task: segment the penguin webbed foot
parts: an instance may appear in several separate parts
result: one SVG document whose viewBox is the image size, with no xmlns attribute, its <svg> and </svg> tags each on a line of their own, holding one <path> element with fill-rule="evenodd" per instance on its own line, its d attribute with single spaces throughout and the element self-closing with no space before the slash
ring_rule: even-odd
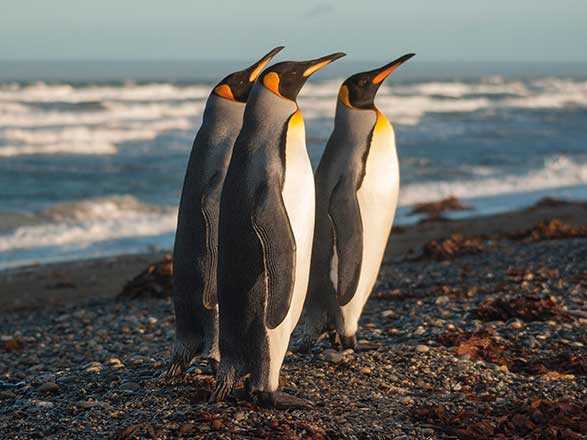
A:
<svg viewBox="0 0 587 440">
<path fill-rule="evenodd" d="M 348 336 L 338 335 L 338 338 L 343 349 L 352 349 L 356 351 L 357 351 L 357 347 L 358 345 L 356 335 Z M 332 343 L 332 338 L 331 341 Z"/>
<path fill-rule="evenodd" d="M 282 391 L 274 391 L 272 392 L 257 392 L 255 397 L 258 403 L 262 406 L 269 409 L 277 409 L 281 410 L 292 409 L 305 409 L 312 408 L 313 404 L 309 401 L 289 394 Z"/>
</svg>

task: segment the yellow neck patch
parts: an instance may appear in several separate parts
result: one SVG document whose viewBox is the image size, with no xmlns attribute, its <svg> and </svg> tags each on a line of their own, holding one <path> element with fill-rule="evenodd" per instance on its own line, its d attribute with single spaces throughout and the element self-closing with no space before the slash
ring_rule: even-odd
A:
<svg viewBox="0 0 587 440">
<path fill-rule="evenodd" d="M 298 108 L 295 113 L 293 113 L 289 120 L 289 126 L 296 126 L 294 127 L 304 126 L 304 122 L 302 114 L 299 108 Z"/>
<path fill-rule="evenodd" d="M 387 130 L 393 130 L 393 129 L 390 123 L 384 115 L 378 110 L 376 110 L 377 117 L 374 129 L 374 132 L 379 133 L 380 133 Z"/>
<path fill-rule="evenodd" d="M 279 91 L 279 85 L 280 79 L 278 74 L 274 72 L 268 72 L 263 78 L 263 82 L 264 86 L 280 97 L 282 96 Z"/>
<path fill-rule="evenodd" d="M 222 84 L 214 88 L 214 93 L 219 96 L 232 101 L 236 101 L 236 100 L 233 95 L 231 88 L 226 84 Z"/>
<path fill-rule="evenodd" d="M 349 94 L 349 90 L 347 86 L 345 85 L 344 85 L 340 88 L 338 96 L 339 100 L 349 108 L 353 109 L 354 108 L 350 102 Z"/>
</svg>

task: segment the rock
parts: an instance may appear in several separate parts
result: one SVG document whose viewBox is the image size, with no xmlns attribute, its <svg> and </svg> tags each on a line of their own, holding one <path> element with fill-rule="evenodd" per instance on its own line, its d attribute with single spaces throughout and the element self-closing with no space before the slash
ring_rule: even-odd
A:
<svg viewBox="0 0 587 440">
<path fill-rule="evenodd" d="M 339 364 L 339 363 L 343 362 L 344 358 L 342 354 L 333 350 L 326 350 L 323 355 L 325 360 L 328 362 L 335 364 Z"/>
<path fill-rule="evenodd" d="M 414 399 L 409 396 L 404 396 L 406 397 L 403 397 L 399 400 L 401 404 L 406 405 L 410 405 L 414 403 Z"/>
<path fill-rule="evenodd" d="M 189 374 L 199 375 L 203 373 L 203 371 L 199 368 L 197 366 L 193 365 L 186 370 L 186 373 Z"/>
<path fill-rule="evenodd" d="M 420 344 L 415 347 L 415 350 L 420 353 L 425 353 L 429 351 L 431 349 L 426 345 Z"/>
<path fill-rule="evenodd" d="M 39 386 L 38 391 L 44 393 L 57 393 L 59 390 L 59 385 L 54 382 L 46 382 Z"/>
<path fill-rule="evenodd" d="M 394 310 L 386 310 L 382 312 L 382 317 L 387 318 L 393 318 L 397 316 Z"/>
<path fill-rule="evenodd" d="M 117 358 L 112 358 L 107 361 L 107 362 L 108 365 L 113 366 L 111 367 L 117 369 L 125 367 L 124 366 L 124 364 Z"/>
<path fill-rule="evenodd" d="M 37 406 L 44 408 L 52 408 L 54 407 L 54 403 L 46 401 L 41 401 L 36 400 L 32 401 L 32 403 Z"/>
<path fill-rule="evenodd" d="M 77 403 L 77 406 L 82 409 L 90 409 L 96 407 L 101 406 L 101 403 L 96 401 L 81 401 Z"/>
<path fill-rule="evenodd" d="M 364 367 L 360 369 L 360 371 L 362 374 L 369 375 L 373 372 L 372 371 L 369 367 Z"/>
<path fill-rule="evenodd" d="M 99 362 L 90 362 L 82 367 L 83 370 L 87 372 L 93 373 L 97 373 L 101 371 L 102 369 L 102 364 Z"/>
<path fill-rule="evenodd" d="M 56 378 L 56 382 L 59 384 L 64 383 L 68 383 L 75 382 L 80 378 L 77 376 L 64 376 Z"/>
<path fill-rule="evenodd" d="M 5 400 L 12 399 L 16 398 L 16 394 L 10 391 L 0 391 L 0 400 Z"/>
<path fill-rule="evenodd" d="M 119 387 L 119 389 L 127 391 L 136 391 L 140 389 L 140 385 L 134 382 L 123 382 Z"/>
<path fill-rule="evenodd" d="M 515 320 L 517 321 L 513 321 L 510 325 L 510 328 L 515 329 L 519 329 L 523 328 L 523 323 L 519 321 Z"/>
<path fill-rule="evenodd" d="M 37 376 L 34 381 L 34 382 L 38 384 L 44 384 L 48 382 L 55 382 L 57 377 L 53 374 L 47 373 Z"/>
<path fill-rule="evenodd" d="M 438 305 L 442 305 L 447 304 L 450 300 L 450 298 L 446 295 L 442 295 L 438 297 L 437 297 L 435 301 L 436 304 Z"/>
</svg>

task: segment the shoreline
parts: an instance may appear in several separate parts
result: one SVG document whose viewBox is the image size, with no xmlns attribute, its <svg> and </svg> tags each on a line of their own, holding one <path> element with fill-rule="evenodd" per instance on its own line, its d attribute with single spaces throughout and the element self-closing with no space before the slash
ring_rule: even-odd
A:
<svg viewBox="0 0 587 440">
<path fill-rule="evenodd" d="M 133 278 L 146 268 L 148 264 L 161 260 L 172 251 L 168 250 L 51 263 L 11 268 L 0 271 L 0 309 L 5 311 L 52 306 L 76 305 L 114 298 L 122 289 L 125 283 Z M 472 217 L 462 219 L 429 221 L 411 225 L 394 227 L 387 248 L 384 260 L 384 265 L 417 255 L 424 245 L 434 240 L 445 239 L 454 234 L 460 234 L 466 237 L 480 237 L 489 240 L 517 233 L 529 229 L 546 220 L 559 219 L 564 223 L 574 226 L 587 225 L 587 202 L 564 201 L 557 204 L 542 206 L 538 204 L 529 208 L 491 215 Z"/>
</svg>

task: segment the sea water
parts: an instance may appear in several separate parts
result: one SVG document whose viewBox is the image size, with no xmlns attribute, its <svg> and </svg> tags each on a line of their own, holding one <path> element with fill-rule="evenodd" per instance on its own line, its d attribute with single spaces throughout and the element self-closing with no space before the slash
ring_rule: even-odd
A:
<svg viewBox="0 0 587 440">
<path fill-rule="evenodd" d="M 87 65 L 45 67 L 21 63 L 0 74 L 0 269 L 33 263 L 171 248 L 173 241 L 179 196 L 192 141 L 199 126 L 207 97 L 217 78 L 231 70 L 220 64 L 190 71 L 187 64 L 165 69 L 153 64 L 93 69 Z M 385 81 L 375 103 L 395 127 L 401 171 L 401 191 L 396 223 L 411 223 L 418 218 L 408 215 L 411 205 L 456 196 L 476 209 L 458 215 L 480 215 L 526 207 L 545 196 L 587 200 L 587 76 L 573 71 L 547 71 L 521 66 L 491 70 L 481 67 L 435 66 L 413 70 L 418 74 L 410 75 L 410 62 L 401 68 L 404 72 Z M 347 72 L 335 71 L 309 80 L 298 101 L 306 122 L 308 151 L 315 167 L 332 129 L 337 91 Z M 376 63 L 363 63 L 366 69 L 376 67 Z"/>
</svg>

